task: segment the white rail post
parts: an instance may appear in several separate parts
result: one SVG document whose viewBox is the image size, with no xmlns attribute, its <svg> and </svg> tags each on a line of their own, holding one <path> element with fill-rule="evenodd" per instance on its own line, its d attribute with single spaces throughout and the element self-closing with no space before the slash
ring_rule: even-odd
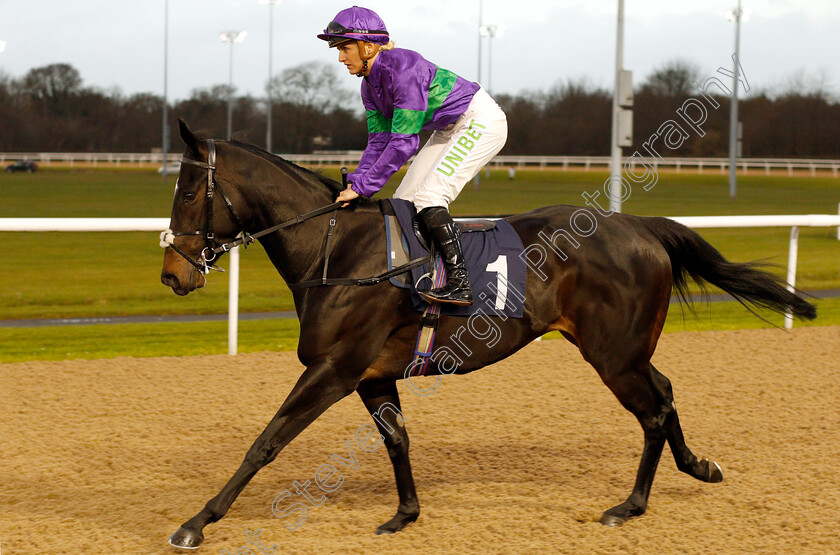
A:
<svg viewBox="0 0 840 555">
<path fill-rule="evenodd" d="M 795 289 L 797 262 L 799 227 L 793 226 L 790 233 L 789 256 L 787 278 L 788 286 L 787 290 L 793 293 Z M 789 309 L 785 315 L 785 323 L 784 328 L 791 329 L 793 325 L 793 317 L 792 313 Z"/>
<path fill-rule="evenodd" d="M 238 323 L 238 302 L 240 259 L 239 247 L 238 246 L 231 249 L 230 253 L 229 282 L 229 306 L 228 329 L 228 354 L 233 355 L 237 354 Z"/>
<path fill-rule="evenodd" d="M 840 226 L 838 226 L 837 231 L 837 238 L 839 242 L 840 240 Z M 840 202 L 838 205 L 838 215 L 840 215 Z"/>
</svg>

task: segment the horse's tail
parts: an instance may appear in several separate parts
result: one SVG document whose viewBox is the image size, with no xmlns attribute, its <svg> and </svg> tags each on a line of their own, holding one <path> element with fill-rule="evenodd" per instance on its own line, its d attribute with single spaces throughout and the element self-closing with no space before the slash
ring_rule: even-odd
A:
<svg viewBox="0 0 840 555">
<path fill-rule="evenodd" d="M 787 290 L 785 282 L 780 278 L 759 268 L 765 265 L 756 262 L 744 263 L 735 263 L 727 261 L 724 256 L 692 229 L 667 218 L 641 218 L 645 226 L 661 243 L 669 255 L 672 267 L 673 285 L 681 300 L 685 302 L 688 298 L 687 275 L 705 290 L 706 283 L 716 286 L 731 295 L 748 309 L 751 305 L 781 313 L 789 311 L 797 317 L 812 320 L 816 317 L 816 307 L 796 294 Z"/>
</svg>

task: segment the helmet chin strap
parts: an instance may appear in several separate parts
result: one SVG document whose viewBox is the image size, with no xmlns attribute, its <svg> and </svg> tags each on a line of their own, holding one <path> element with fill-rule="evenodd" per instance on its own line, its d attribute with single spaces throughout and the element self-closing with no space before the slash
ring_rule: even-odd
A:
<svg viewBox="0 0 840 555">
<path fill-rule="evenodd" d="M 368 71 L 369 65 L 369 60 L 372 60 L 378 53 L 379 49 L 375 44 L 370 54 L 366 54 L 366 44 L 374 44 L 359 40 L 357 42 L 360 57 L 362 60 L 362 70 L 355 75 L 359 77 L 365 77 Z"/>
</svg>

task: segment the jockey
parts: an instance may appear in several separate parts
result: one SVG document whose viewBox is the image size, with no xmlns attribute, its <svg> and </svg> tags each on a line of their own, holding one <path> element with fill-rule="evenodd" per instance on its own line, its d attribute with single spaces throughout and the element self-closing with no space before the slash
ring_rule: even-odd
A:
<svg viewBox="0 0 840 555">
<path fill-rule="evenodd" d="M 387 181 L 412 155 L 417 154 L 393 197 L 414 202 L 420 220 L 425 225 L 442 256 L 447 273 L 447 282 L 443 287 L 420 293 L 427 301 L 469 305 L 474 301 L 457 230 L 447 208 L 465 186 L 504 146 L 507 136 L 507 120 L 501 109 L 480 86 L 430 62 L 414 51 L 394 48 L 383 20 L 372 10 L 355 6 L 339 12 L 318 38 L 338 49 L 340 62 L 347 67 L 349 72 L 362 78 L 361 97 L 367 114 L 368 142 L 357 169 L 348 175 L 348 187 L 339 194 L 337 201 L 349 201 L 360 196 L 370 197 L 379 191 Z M 431 136 L 418 154 L 420 130 L 433 130 Z"/>
</svg>

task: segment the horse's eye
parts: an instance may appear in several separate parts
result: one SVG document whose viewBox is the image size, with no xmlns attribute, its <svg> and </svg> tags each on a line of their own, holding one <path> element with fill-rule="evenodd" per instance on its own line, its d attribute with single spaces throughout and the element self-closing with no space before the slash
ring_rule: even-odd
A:
<svg viewBox="0 0 840 555">
<path fill-rule="evenodd" d="M 184 193 L 184 198 L 185 202 L 191 202 L 196 199 L 196 194 L 193 192 L 188 192 Z"/>
</svg>

